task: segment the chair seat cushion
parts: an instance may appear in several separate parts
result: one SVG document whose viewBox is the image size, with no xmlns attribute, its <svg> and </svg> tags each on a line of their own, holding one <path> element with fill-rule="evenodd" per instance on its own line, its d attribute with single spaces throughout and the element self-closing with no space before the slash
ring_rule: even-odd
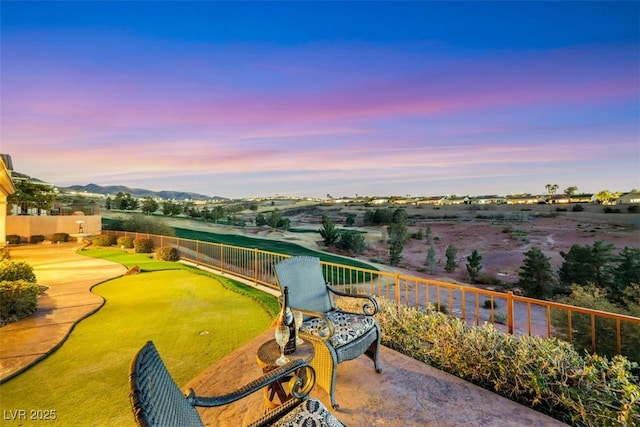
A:
<svg viewBox="0 0 640 427">
<path fill-rule="evenodd" d="M 330 341 L 334 348 L 337 348 L 345 345 L 365 334 L 375 326 L 375 322 L 372 316 L 368 316 L 343 312 L 338 310 L 327 312 L 326 317 L 334 326 L 334 334 Z M 299 331 L 313 335 L 319 335 L 318 327 L 321 322 L 320 318 L 312 318 L 302 323 Z"/>
<path fill-rule="evenodd" d="M 316 399 L 310 398 L 303 402 L 272 425 L 280 427 L 287 427 L 302 426 L 307 427 L 317 426 L 340 427 L 345 427 L 334 415 L 332 415 L 322 403 Z"/>
</svg>

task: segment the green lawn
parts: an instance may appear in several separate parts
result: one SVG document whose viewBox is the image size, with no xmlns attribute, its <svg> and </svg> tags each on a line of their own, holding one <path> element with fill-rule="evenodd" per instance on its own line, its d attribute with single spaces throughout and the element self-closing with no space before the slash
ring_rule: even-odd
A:
<svg viewBox="0 0 640 427">
<path fill-rule="evenodd" d="M 218 279 L 206 274 L 195 274 L 175 262 L 161 268 L 171 267 L 180 269 L 145 272 L 108 281 L 94 288 L 94 292 L 105 298 L 106 304 L 95 314 L 79 323 L 63 346 L 46 359 L 17 377 L 0 386 L 2 409 L 31 409 L 56 410 L 59 425 L 124 426 L 134 424 L 128 397 L 128 370 L 132 356 L 148 340 L 154 341 L 177 383 L 181 385 L 195 377 L 207 367 L 269 328 L 273 314 L 265 310 L 265 306 L 277 307 L 274 297 L 254 297 L 252 289 L 243 289 L 243 285 L 222 278 Z M 106 249 L 86 252 L 104 258 L 119 259 L 124 265 L 132 265 L 144 260 L 137 254 L 125 255 L 122 251 Z M 157 270 L 161 267 L 144 256 L 150 270 Z M 243 295 L 233 289 L 242 289 Z"/>
</svg>

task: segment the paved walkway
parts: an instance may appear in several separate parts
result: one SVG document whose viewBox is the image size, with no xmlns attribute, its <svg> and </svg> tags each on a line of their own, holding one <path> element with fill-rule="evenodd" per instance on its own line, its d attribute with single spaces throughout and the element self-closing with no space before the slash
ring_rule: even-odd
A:
<svg viewBox="0 0 640 427">
<path fill-rule="evenodd" d="M 66 243 L 62 244 L 41 244 L 10 247 L 11 259 L 15 261 L 26 261 L 33 267 L 38 283 L 49 287 L 45 294 L 39 297 L 36 314 L 0 328 L 0 384 L 18 374 L 45 357 L 62 344 L 77 322 L 98 310 L 104 303 L 103 299 L 90 291 L 93 286 L 109 279 L 123 275 L 127 271 L 124 266 L 108 261 L 87 257 L 76 253 L 77 243 Z"/>
<path fill-rule="evenodd" d="M 383 374 L 376 374 L 370 361 L 364 357 L 338 365 L 336 398 L 341 407 L 335 415 L 349 426 L 501 426 L 563 426 L 558 421 L 396 352 L 383 347 L 380 357 Z M 78 321 L 99 309 L 103 303 L 103 299 L 89 291 L 94 285 L 126 273 L 126 268 L 111 262 L 82 256 L 75 252 L 75 244 L 55 245 L 25 245 L 11 248 L 11 259 L 28 261 L 33 267 L 39 283 L 50 287 L 46 294 L 40 297 L 38 312 L 33 316 L 0 328 L 0 383 L 16 375 L 57 349 Z M 209 368 L 185 385 L 184 389 L 193 388 L 201 395 L 220 394 L 250 382 L 262 374 L 256 362 L 257 349 L 265 341 L 272 338 L 272 330 L 263 334 Z M 205 424 L 234 427 L 259 417 L 262 409 L 262 393 L 255 393 L 241 401 L 221 408 L 200 409 Z M 325 391 L 316 386 L 311 393 L 330 407 L 330 400 Z"/>
</svg>

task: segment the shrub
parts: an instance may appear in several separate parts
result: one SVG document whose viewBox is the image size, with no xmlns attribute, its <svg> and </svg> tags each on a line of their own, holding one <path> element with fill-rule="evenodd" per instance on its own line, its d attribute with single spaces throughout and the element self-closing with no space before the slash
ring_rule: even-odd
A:
<svg viewBox="0 0 640 427">
<path fill-rule="evenodd" d="M 105 247 L 111 246 L 115 244 L 117 239 L 115 235 L 110 235 L 103 234 L 95 236 L 91 239 L 92 243 L 94 246 Z"/>
<path fill-rule="evenodd" d="M 37 310 L 37 298 L 39 291 L 39 287 L 36 283 L 24 280 L 4 280 L 0 282 L 0 326 L 13 322 L 28 316 Z"/>
<path fill-rule="evenodd" d="M 29 242 L 33 244 L 40 243 L 46 240 L 44 235 L 33 235 L 31 236 L 30 237 Z"/>
<path fill-rule="evenodd" d="M 21 237 L 17 235 L 7 235 L 6 238 L 7 243 L 10 244 L 20 244 L 21 242 Z"/>
<path fill-rule="evenodd" d="M 67 233 L 55 233 L 53 236 L 53 240 L 51 240 L 55 243 L 63 242 L 67 242 L 69 238 L 69 234 Z"/>
<path fill-rule="evenodd" d="M 640 213 L 640 205 L 631 205 L 627 208 L 629 213 Z"/>
<path fill-rule="evenodd" d="M 484 302 L 482 307 L 485 309 L 497 308 L 497 306 L 498 306 L 496 301 L 493 301 L 489 299 L 486 299 Z"/>
<path fill-rule="evenodd" d="M 584 207 L 582 205 L 578 204 L 574 204 L 572 208 L 572 211 L 575 212 L 579 212 L 584 211 Z"/>
<path fill-rule="evenodd" d="M 619 213 L 621 212 L 619 208 L 605 207 L 604 209 L 604 213 Z"/>
<path fill-rule="evenodd" d="M 36 277 L 31 266 L 27 263 L 23 261 L 17 261 L 5 260 L 0 263 L 0 281 L 15 281 L 22 280 L 34 283 L 36 282 Z"/>
<path fill-rule="evenodd" d="M 166 247 L 161 247 L 156 250 L 156 258 L 163 261 L 179 261 L 180 257 L 177 248 L 165 246 Z"/>
<path fill-rule="evenodd" d="M 133 248 L 134 246 L 134 238 L 132 237 L 119 237 L 117 240 L 117 246 L 122 247 L 129 249 Z"/>
<path fill-rule="evenodd" d="M 10 253 L 8 248 L 4 247 L 2 248 L 0 248 L 0 261 L 2 261 L 10 259 Z"/>
<path fill-rule="evenodd" d="M 597 355 L 579 354 L 571 344 L 554 338 L 543 338 L 535 336 L 516 336 L 502 333 L 489 323 L 479 327 L 467 325 L 463 320 L 446 316 L 430 307 L 425 310 L 407 307 L 379 297 L 380 309 L 377 319 L 382 329 L 382 344 L 471 382 L 568 423 L 581 426 L 610 425 L 640 425 L 640 385 L 631 371 L 638 366 L 621 355 L 609 359 Z"/>
<path fill-rule="evenodd" d="M 136 253 L 152 253 L 154 250 L 154 243 L 152 239 L 148 238 L 138 238 L 133 241 L 134 246 L 134 249 Z"/>
</svg>

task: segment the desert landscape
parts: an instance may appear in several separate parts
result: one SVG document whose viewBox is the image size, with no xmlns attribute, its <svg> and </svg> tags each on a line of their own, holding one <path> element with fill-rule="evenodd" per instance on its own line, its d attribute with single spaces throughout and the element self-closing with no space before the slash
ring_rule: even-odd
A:
<svg viewBox="0 0 640 427">
<path fill-rule="evenodd" d="M 469 283 L 465 267 L 466 259 L 475 248 L 482 257 L 483 273 L 499 278 L 502 282 L 515 282 L 526 251 L 536 246 L 548 256 L 556 270 L 562 263 L 561 251 L 568 251 L 573 244 L 590 245 L 599 240 L 614 244 L 616 253 L 626 246 L 640 248 L 640 214 L 627 212 L 621 208 L 622 213 L 605 214 L 601 205 L 586 205 L 583 212 L 557 211 L 554 205 L 516 206 L 495 205 L 491 206 L 448 206 L 440 207 L 386 206 L 392 209 L 402 207 L 407 211 L 409 233 L 430 229 L 430 239 L 411 239 L 405 244 L 399 266 L 394 268 L 411 275 L 458 283 Z M 367 249 L 354 257 L 385 270 L 393 269 L 388 265 L 389 251 L 387 226 L 362 227 L 362 218 L 366 209 L 374 209 L 378 207 L 322 205 L 313 205 L 283 201 L 274 205 L 266 204 L 257 210 L 266 213 L 275 209 L 290 220 L 293 231 L 274 230 L 268 227 L 237 227 L 189 221 L 189 228 L 223 234 L 241 234 L 249 237 L 282 240 L 316 250 L 341 254 L 337 249 L 325 247 L 319 234 L 311 232 L 320 229 L 322 214 L 328 215 L 338 226 L 365 233 Z M 458 268 L 452 273 L 446 273 L 444 269 L 446 248 L 451 244 L 457 249 Z M 426 274 L 424 264 L 430 244 L 435 247 L 439 270 L 433 275 Z M 185 227 L 185 220 L 164 218 L 166 225 Z M 356 214 L 354 227 L 344 227 L 344 220 L 348 214 Z M 250 224 L 257 213 L 246 211 L 241 214 Z"/>
</svg>

